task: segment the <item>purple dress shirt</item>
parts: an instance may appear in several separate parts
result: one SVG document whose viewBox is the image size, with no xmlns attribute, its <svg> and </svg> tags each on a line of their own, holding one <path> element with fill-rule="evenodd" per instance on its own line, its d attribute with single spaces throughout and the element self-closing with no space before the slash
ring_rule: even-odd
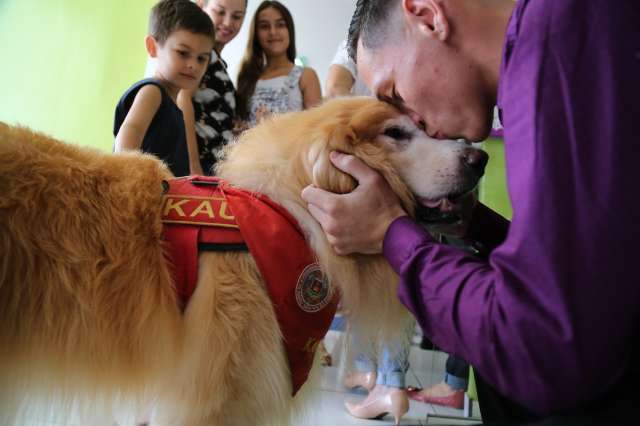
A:
<svg viewBox="0 0 640 426">
<path fill-rule="evenodd" d="M 593 403 L 623 380 L 631 367 L 640 363 L 633 353 L 640 331 L 640 281 L 636 266 L 640 265 L 640 119 L 640 2 L 633 0 L 518 0 L 506 31 L 499 85 L 498 102 L 504 127 L 508 188 L 514 216 L 508 229 L 486 209 L 480 209 L 472 225 L 478 235 L 494 233 L 494 239 L 504 238 L 485 261 L 437 242 L 420 226 L 405 217 L 395 221 L 385 235 L 384 254 L 401 278 L 399 297 L 414 314 L 427 335 L 441 348 L 465 359 L 502 394 L 540 415 L 563 412 Z"/>
</svg>

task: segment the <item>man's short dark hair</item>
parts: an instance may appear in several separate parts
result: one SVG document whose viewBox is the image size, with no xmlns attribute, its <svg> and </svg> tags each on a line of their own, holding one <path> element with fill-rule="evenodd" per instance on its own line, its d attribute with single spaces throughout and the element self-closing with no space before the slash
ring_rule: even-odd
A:
<svg viewBox="0 0 640 426">
<path fill-rule="evenodd" d="M 358 40 L 361 39 L 364 47 L 371 48 L 375 48 L 380 46 L 382 41 L 388 33 L 388 23 L 386 22 L 393 13 L 393 9 L 398 5 L 398 0 L 357 0 L 356 7 L 349 27 L 347 47 L 349 56 L 356 63 L 356 57 Z"/>
<path fill-rule="evenodd" d="M 189 0 L 160 0 L 151 10 L 149 24 L 149 34 L 156 39 L 158 43 L 163 44 L 172 33 L 179 30 L 186 30 L 196 34 L 201 34 L 210 37 L 215 43 L 215 32 L 213 23 L 208 15 L 199 7 L 194 3 Z"/>
</svg>

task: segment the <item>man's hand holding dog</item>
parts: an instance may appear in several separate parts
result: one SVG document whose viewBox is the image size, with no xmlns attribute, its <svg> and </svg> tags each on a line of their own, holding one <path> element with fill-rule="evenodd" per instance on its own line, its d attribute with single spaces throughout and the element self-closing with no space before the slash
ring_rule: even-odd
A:
<svg viewBox="0 0 640 426">
<path fill-rule="evenodd" d="M 384 237 L 390 224 L 399 217 L 407 215 L 401 206 L 399 200 L 383 177 L 356 157 L 334 151 L 329 155 L 334 166 L 358 180 L 358 187 L 349 194 L 334 194 L 312 186 L 306 187 L 302 193 L 302 197 L 308 204 L 308 208 L 313 217 L 321 224 L 329 242 L 338 254 L 361 253 L 369 254 L 381 253 Z"/>
</svg>

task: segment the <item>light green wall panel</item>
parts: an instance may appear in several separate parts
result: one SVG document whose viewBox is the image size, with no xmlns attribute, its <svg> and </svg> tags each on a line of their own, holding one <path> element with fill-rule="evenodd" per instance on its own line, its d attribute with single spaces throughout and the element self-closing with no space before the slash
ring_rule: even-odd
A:
<svg viewBox="0 0 640 426">
<path fill-rule="evenodd" d="M 113 142 L 112 130 L 115 105 L 122 93 L 133 83 L 143 77 L 146 61 L 144 44 L 150 7 L 154 4 L 155 0 L 49 0 L 0 0 L 0 79 L 4 86 L 0 91 L 0 121 L 27 126 L 66 141 L 111 150 Z"/>
<path fill-rule="evenodd" d="M 488 139 L 483 145 L 483 149 L 488 153 L 490 158 L 485 171 L 485 175 L 481 181 L 480 186 L 480 200 L 486 205 L 510 220 L 512 216 L 512 208 L 507 191 L 505 167 L 504 144 L 501 139 Z"/>
</svg>

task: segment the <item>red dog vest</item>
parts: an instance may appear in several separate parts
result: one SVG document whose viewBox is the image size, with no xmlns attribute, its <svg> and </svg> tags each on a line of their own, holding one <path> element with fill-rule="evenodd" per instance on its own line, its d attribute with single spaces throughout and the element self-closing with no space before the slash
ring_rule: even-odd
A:
<svg viewBox="0 0 640 426">
<path fill-rule="evenodd" d="M 183 309 L 196 288 L 198 249 L 235 250 L 249 249 L 266 284 L 282 333 L 291 372 L 294 396 L 307 378 L 317 345 L 327 332 L 337 308 L 338 297 L 329 285 L 294 218 L 283 208 L 265 196 L 233 188 L 220 178 L 199 176 L 174 179 L 168 182 L 168 189 L 165 194 L 162 215 L 164 226 L 164 238 L 168 244 L 167 256 L 172 266 L 176 290 Z"/>
</svg>

